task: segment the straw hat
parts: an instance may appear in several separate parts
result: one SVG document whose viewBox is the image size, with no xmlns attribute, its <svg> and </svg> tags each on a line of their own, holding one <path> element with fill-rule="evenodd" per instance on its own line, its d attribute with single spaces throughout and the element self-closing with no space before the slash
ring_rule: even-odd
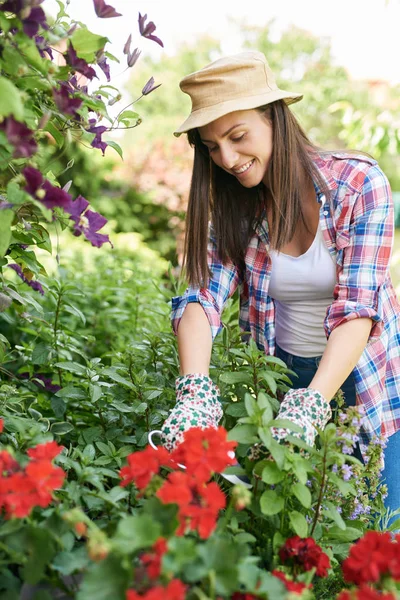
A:
<svg viewBox="0 0 400 600">
<path fill-rule="evenodd" d="M 180 87 L 183 92 L 189 95 L 192 101 L 192 109 L 190 115 L 174 133 L 177 137 L 183 133 L 195 128 L 206 125 L 224 115 L 239 110 L 253 109 L 281 99 L 285 100 L 286 104 L 297 102 L 303 98 L 301 93 L 287 92 L 278 88 L 273 74 L 263 53 L 256 51 L 248 51 L 219 59 L 200 70 L 188 75 L 181 80 Z"/>
</svg>

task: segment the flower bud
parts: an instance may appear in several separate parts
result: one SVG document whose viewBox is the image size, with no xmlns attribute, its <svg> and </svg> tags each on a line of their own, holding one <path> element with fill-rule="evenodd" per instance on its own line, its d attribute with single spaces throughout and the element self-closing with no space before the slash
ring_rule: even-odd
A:
<svg viewBox="0 0 400 600">
<path fill-rule="evenodd" d="M 243 485 L 237 484 L 232 489 L 232 497 L 234 508 L 237 510 L 241 510 L 248 506 L 251 502 L 252 495 L 250 491 Z"/>
<path fill-rule="evenodd" d="M 85 536 L 87 532 L 87 525 L 83 522 L 81 521 L 74 524 L 75 531 L 79 537 Z"/>
</svg>

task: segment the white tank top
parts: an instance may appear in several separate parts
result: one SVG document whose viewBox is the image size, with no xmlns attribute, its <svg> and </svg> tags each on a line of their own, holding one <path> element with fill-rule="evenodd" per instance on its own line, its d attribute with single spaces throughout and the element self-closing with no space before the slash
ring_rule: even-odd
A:
<svg viewBox="0 0 400 600">
<path fill-rule="evenodd" d="M 269 294 L 275 301 L 275 316 L 276 338 L 277 343 L 283 350 L 297 356 L 306 357 L 320 356 L 324 351 L 327 341 L 323 325 L 327 309 L 333 299 L 333 292 L 336 281 L 336 265 L 324 242 L 319 223 L 316 235 L 309 249 L 299 257 L 295 257 L 273 250 L 269 251 L 272 262 L 272 271 L 269 286 Z"/>
</svg>

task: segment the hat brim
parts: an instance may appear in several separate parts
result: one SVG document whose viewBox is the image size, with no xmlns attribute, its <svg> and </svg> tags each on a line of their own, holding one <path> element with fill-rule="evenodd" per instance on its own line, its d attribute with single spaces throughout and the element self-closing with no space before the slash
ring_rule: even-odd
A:
<svg viewBox="0 0 400 600">
<path fill-rule="evenodd" d="M 204 126 L 229 113 L 241 110 L 247 110 L 256 108 L 273 102 L 278 100 L 283 99 L 288 105 L 299 101 L 303 98 L 303 94 L 287 92 L 278 89 L 264 94 L 225 101 L 208 107 L 204 107 L 196 111 L 192 111 L 190 115 L 174 133 L 176 137 L 193 129 Z"/>
</svg>

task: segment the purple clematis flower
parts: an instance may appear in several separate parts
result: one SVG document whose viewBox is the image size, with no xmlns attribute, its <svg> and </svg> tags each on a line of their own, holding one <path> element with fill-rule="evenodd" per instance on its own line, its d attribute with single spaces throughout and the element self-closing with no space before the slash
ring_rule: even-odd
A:
<svg viewBox="0 0 400 600">
<path fill-rule="evenodd" d="M 107 222 L 107 219 L 98 213 L 88 210 L 89 202 L 83 197 L 80 194 L 72 204 L 70 212 L 70 219 L 74 221 L 74 235 L 79 237 L 82 233 L 95 247 L 100 247 L 105 243 L 111 243 L 108 235 L 98 233 L 98 230 L 102 228 Z"/>
<path fill-rule="evenodd" d="M 28 285 L 33 289 L 38 292 L 42 295 L 44 295 L 44 291 L 42 285 L 37 281 L 31 280 L 26 277 L 20 265 L 14 263 L 12 264 L 7 265 L 7 266 L 13 269 L 22 280 L 22 281 Z"/>
<path fill-rule="evenodd" d="M 77 77 L 74 75 L 69 79 L 69 83 L 75 91 L 79 91 L 79 92 L 87 95 L 88 93 L 88 86 L 84 85 L 82 85 L 82 86 L 78 84 Z"/>
<path fill-rule="evenodd" d="M 67 52 L 64 55 L 64 56 L 68 64 L 74 69 L 83 75 L 88 79 L 91 80 L 95 77 L 97 77 L 95 70 L 91 67 L 88 64 L 85 60 L 78 57 L 78 56 L 70 41 Z"/>
<path fill-rule="evenodd" d="M 94 4 L 94 7 L 96 15 L 100 18 L 110 18 L 114 17 L 123 16 L 119 13 L 117 13 L 115 9 L 111 6 L 106 4 L 104 0 L 93 0 Z"/>
<path fill-rule="evenodd" d="M 156 29 L 154 22 L 150 21 L 146 24 L 147 14 L 142 17 L 140 13 L 138 19 L 140 35 L 157 43 L 162 47 L 164 47 L 162 40 L 153 34 Z"/>
<path fill-rule="evenodd" d="M 44 0 L 35 0 L 35 2 L 31 2 L 31 6 L 25 6 L 26 3 L 21 0 L 8 0 L 1 5 L 0 10 L 11 12 L 19 16 L 22 22 L 24 33 L 32 38 L 36 36 L 40 26 L 45 29 L 49 28 L 46 21 L 46 16 L 43 10 L 39 5 Z"/>
<path fill-rule="evenodd" d="M 106 76 L 107 81 L 110 82 L 111 77 L 110 76 L 110 67 L 108 63 L 105 55 L 103 51 L 102 50 L 98 52 L 97 63 L 99 67 L 100 67 Z"/>
<path fill-rule="evenodd" d="M 95 126 L 96 120 L 91 118 L 88 123 L 92 125 L 86 130 L 90 133 L 95 133 L 95 137 L 91 143 L 92 147 L 101 149 L 103 156 L 107 147 L 107 143 L 101 140 L 101 136 L 108 128 L 104 126 Z"/>
<path fill-rule="evenodd" d="M 52 209 L 59 207 L 63 209 L 67 212 L 70 212 L 70 208 L 72 201 L 72 197 L 63 190 L 52 185 L 49 181 L 44 179 L 40 171 L 32 167 L 25 167 L 22 172 L 26 181 L 25 191 L 42 202 L 47 208 Z"/>
<path fill-rule="evenodd" d="M 82 104 L 82 100 L 79 98 L 75 98 L 70 95 L 71 89 L 70 85 L 65 82 L 60 82 L 60 89 L 58 90 L 53 89 L 53 97 L 56 104 L 59 110 L 63 113 L 68 115 L 77 116 L 76 112 Z"/>
<path fill-rule="evenodd" d="M 149 94 L 156 89 L 162 85 L 160 84 L 154 86 L 154 79 L 152 76 L 147 83 L 145 85 L 142 90 L 142 95 L 147 95 Z"/>
<path fill-rule="evenodd" d="M 132 53 L 128 53 L 127 62 L 128 67 L 133 67 L 137 61 L 141 53 L 141 51 L 137 48 L 135 48 L 135 49 Z"/>
<path fill-rule="evenodd" d="M 36 35 L 34 39 L 39 52 L 42 58 L 46 58 L 46 52 L 52 61 L 53 59 L 53 53 L 51 47 L 47 45 L 47 43 L 43 36 L 37 35 Z"/>
<path fill-rule="evenodd" d="M 41 373 L 34 373 L 31 378 L 28 372 L 23 372 L 18 376 L 22 379 L 30 379 L 34 384 L 42 389 L 44 388 L 47 391 L 54 393 L 58 392 L 61 388 L 60 386 L 52 383 L 52 377 L 50 376 L 46 377 L 46 375 Z M 38 379 L 39 381 L 34 381 Z M 41 381 L 42 384 L 38 382 Z"/>
<path fill-rule="evenodd" d="M 124 46 L 123 50 L 123 54 L 128 55 L 130 51 L 131 42 L 132 38 L 132 35 L 130 34 Z"/>
<path fill-rule="evenodd" d="M 27 158 L 33 155 L 38 149 L 37 144 L 34 138 L 34 132 L 28 128 L 25 124 L 17 121 L 11 116 L 9 116 L 1 123 L 0 128 L 5 132 L 8 142 L 14 146 L 13 158 Z"/>
</svg>

